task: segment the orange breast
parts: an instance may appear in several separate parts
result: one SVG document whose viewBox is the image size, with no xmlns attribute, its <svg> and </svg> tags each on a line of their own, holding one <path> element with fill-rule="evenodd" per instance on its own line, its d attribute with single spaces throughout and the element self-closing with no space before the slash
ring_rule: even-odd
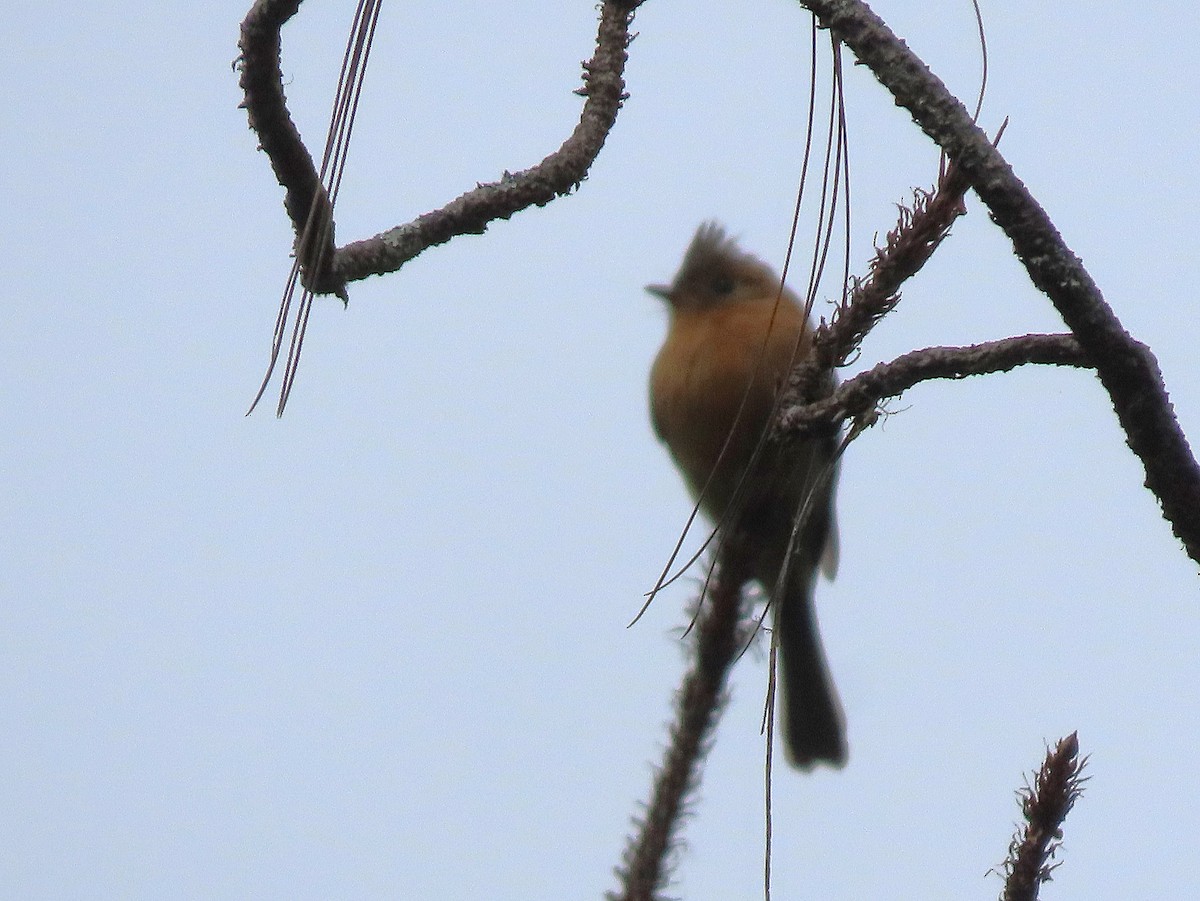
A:
<svg viewBox="0 0 1200 901">
<path fill-rule="evenodd" d="M 651 376 L 651 408 L 655 430 L 669 448 L 695 497 L 721 461 L 706 496 L 704 506 L 710 515 L 720 515 L 769 420 L 776 392 L 790 369 L 803 322 L 801 311 L 786 297 L 772 319 L 774 297 L 698 310 L 690 309 L 675 310 L 666 340 L 655 361 Z"/>
</svg>

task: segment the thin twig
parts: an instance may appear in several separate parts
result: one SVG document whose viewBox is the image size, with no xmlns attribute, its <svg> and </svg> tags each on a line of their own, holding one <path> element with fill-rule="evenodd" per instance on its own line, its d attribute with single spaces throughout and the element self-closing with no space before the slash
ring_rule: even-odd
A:
<svg viewBox="0 0 1200 901">
<path fill-rule="evenodd" d="M 1014 836 L 1003 868 L 1006 879 L 1001 901 L 1035 901 L 1041 884 L 1050 881 L 1052 872 L 1059 864 L 1051 863 L 1061 845 L 1063 821 L 1082 792 L 1082 773 L 1086 760 L 1080 760 L 1077 733 L 1072 733 L 1047 752 L 1046 757 L 1032 784 L 1018 793 L 1025 825 Z"/>
<path fill-rule="evenodd" d="M 1090 368 L 1090 362 L 1073 336 L 1065 334 L 1031 334 L 961 347 L 930 347 L 906 353 L 887 363 L 880 363 L 839 385 L 830 396 L 804 406 L 795 406 L 782 413 L 779 425 L 790 437 L 801 437 L 809 429 L 825 430 L 868 413 L 882 400 L 897 396 L 920 382 L 932 379 L 960 379 L 975 375 L 1008 371 L 1020 365 L 1037 364 Z"/>
<path fill-rule="evenodd" d="M 658 769 L 647 810 L 623 855 L 623 863 L 617 872 L 622 884 L 621 890 L 608 896 L 613 901 L 652 901 L 668 881 L 671 848 L 688 796 L 697 783 L 699 764 L 709 748 L 709 740 L 724 704 L 726 679 L 741 647 L 741 590 L 748 578 L 746 559 L 736 538 L 723 543 L 720 563 L 716 568 L 693 632 L 695 644 L 692 669 L 686 674 L 676 697 L 676 714 L 662 765 Z"/>
<path fill-rule="evenodd" d="M 800 422 L 799 409 L 828 393 L 827 386 L 830 372 L 850 359 L 872 327 L 899 303 L 899 287 L 921 268 L 949 233 L 953 221 L 966 212 L 963 200 L 966 184 L 951 164 L 933 191 L 916 190 L 911 208 L 900 207 L 900 222 L 887 234 L 884 247 L 878 248 L 868 267 L 868 276 L 855 280 L 829 323 L 822 322 L 814 334 L 814 352 L 791 375 L 780 405 L 782 413 L 777 422 Z M 791 442 L 799 437 L 794 429 L 776 428 L 776 437 Z"/>
</svg>

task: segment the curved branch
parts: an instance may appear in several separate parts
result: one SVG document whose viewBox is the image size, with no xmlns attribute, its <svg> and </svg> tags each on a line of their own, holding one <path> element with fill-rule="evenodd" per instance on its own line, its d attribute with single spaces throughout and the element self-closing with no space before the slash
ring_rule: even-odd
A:
<svg viewBox="0 0 1200 901">
<path fill-rule="evenodd" d="M 285 188 L 285 208 L 296 232 L 297 258 L 302 261 L 313 259 L 332 260 L 334 256 L 332 208 L 313 161 L 287 108 L 282 79 L 280 29 L 298 10 L 301 0 L 256 0 L 242 23 L 239 44 L 240 85 L 244 95 L 241 107 L 246 109 L 250 127 L 258 136 L 260 149 L 266 153 L 280 185 Z M 338 293 L 341 285 L 329 280 L 327 267 L 313 287 L 325 293 Z M 322 247 L 308 246 L 315 234 L 322 237 Z"/>
<path fill-rule="evenodd" d="M 561 147 L 530 169 L 515 173 L 504 173 L 500 181 L 479 185 L 441 208 L 367 240 L 353 243 L 339 250 L 336 266 L 347 282 L 395 270 L 427 248 L 447 241 L 459 234 L 482 234 L 491 221 L 508 218 L 529 206 L 543 206 L 578 187 L 605 142 L 625 97 L 623 76 L 633 12 L 640 3 L 607 1 L 602 7 L 595 54 L 584 66 L 584 86 L 576 92 L 587 98 L 577 126 Z"/>
<path fill-rule="evenodd" d="M 1149 348 L 1128 335 L 1079 259 L 1070 251 L 1047 215 L 959 101 L 866 5 L 856 0 L 801 0 L 857 57 L 912 115 L 922 130 L 947 152 L 1013 243 L 1014 250 L 1035 285 L 1049 297 L 1096 368 L 1099 379 L 1108 392 L 1129 445 L 1145 466 L 1146 486 L 1155 494 L 1169 523 L 1191 557 L 1200 563 L 1200 468 L 1175 417 L 1157 362 Z"/>
<path fill-rule="evenodd" d="M 498 182 L 481 184 L 437 210 L 376 236 L 335 250 L 330 245 L 323 257 L 330 264 L 313 289 L 327 294 L 346 282 L 394 271 L 429 247 L 446 242 L 458 234 L 481 234 L 492 220 L 505 219 L 530 206 L 541 206 L 572 191 L 581 183 L 603 145 L 625 97 L 623 75 L 633 13 L 643 0 L 607 0 L 602 4 L 595 54 L 584 66 L 583 87 L 576 92 L 586 98 L 578 125 L 562 146 L 533 167 L 517 173 L 505 173 Z M 301 0 L 257 0 L 243 23 L 240 44 L 245 109 L 281 185 L 286 188 L 285 206 L 298 236 L 303 232 L 313 203 L 329 217 L 328 204 L 312 160 L 288 114 L 281 81 L 279 28 L 298 10 Z"/>
<path fill-rule="evenodd" d="M 810 429 L 830 428 L 844 420 L 858 418 L 870 412 L 883 399 L 897 396 L 920 382 L 933 379 L 960 379 L 975 375 L 1007 371 L 1024 364 L 1042 364 L 1092 368 L 1092 363 L 1073 336 L 1066 334 L 1031 334 L 962 347 L 931 347 L 906 353 L 890 362 L 878 364 L 841 384 L 829 397 L 784 411 L 780 419 L 780 427 L 792 437 L 799 437 Z"/>
</svg>

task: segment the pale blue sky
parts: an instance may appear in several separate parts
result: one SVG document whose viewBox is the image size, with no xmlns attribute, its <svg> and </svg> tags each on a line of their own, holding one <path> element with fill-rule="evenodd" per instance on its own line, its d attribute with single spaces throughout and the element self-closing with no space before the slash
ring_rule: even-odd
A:
<svg viewBox="0 0 1200 901">
<path fill-rule="evenodd" d="M 697 222 L 717 216 L 764 260 L 782 261 L 800 155 L 808 19 L 795 4 L 649 1 L 638 16 L 628 72 L 630 101 L 579 194 L 426 253 L 397 274 L 350 286 L 351 305 L 318 304 L 288 414 L 241 416 L 261 377 L 291 240 L 278 189 L 242 113 L 232 62 L 246 4 L 137 4 L 122 15 L 65 2 L 13 7 L 0 40 L 0 134 L 5 135 L 0 391 L 0 897 L 28 899 L 596 898 L 606 889 L 656 756 L 682 661 L 674 634 L 692 586 L 681 582 L 627 630 L 690 508 L 681 483 L 648 426 L 644 383 L 666 316 L 641 285 L 669 278 Z M 775 898 L 991 898 L 1017 809 L 1012 795 L 1049 742 L 1077 728 L 1092 774 L 1047 899 L 1182 897 L 1200 878 L 1190 839 L 1199 833 L 1200 620 L 1195 569 L 1162 521 L 1099 385 L 1085 372 L 1033 369 L 984 380 L 918 387 L 850 450 L 841 479 L 842 566 L 817 595 L 829 656 L 848 713 L 851 761 L 842 773 L 777 774 Z M 1155 350 L 1185 430 L 1200 436 L 1195 285 L 1197 11 L 1132 4 L 1010 2 L 985 8 L 992 67 L 985 125 L 1012 118 L 1002 148 L 1092 272 L 1127 327 Z M 579 62 L 592 54 L 593 4 L 395 4 L 385 7 L 338 215 L 340 240 L 373 234 L 542 157 L 575 124 Z M 1062 328 L 973 198 L 969 215 L 865 346 L 861 367 L 914 348 Z M 760 896 L 762 657 L 743 658 L 691 820 L 674 893 L 691 900 Z M 912 187 L 930 183 L 937 155 L 864 70 L 848 66 L 856 272 Z M 287 89 L 305 137 L 319 142 L 352 4 L 310 3 L 283 37 Z M 979 61 L 968 1 L 875 6 L 961 97 L 973 98 Z"/>
</svg>

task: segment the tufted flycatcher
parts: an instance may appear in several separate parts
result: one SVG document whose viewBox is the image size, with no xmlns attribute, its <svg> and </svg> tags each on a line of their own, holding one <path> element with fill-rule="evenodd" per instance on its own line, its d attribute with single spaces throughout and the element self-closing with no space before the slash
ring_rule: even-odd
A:
<svg viewBox="0 0 1200 901">
<path fill-rule="evenodd" d="M 805 770 L 822 761 L 840 767 L 847 758 L 844 718 L 825 660 L 812 597 L 817 569 L 832 579 L 837 567 L 837 533 L 832 506 L 836 471 L 822 481 L 822 470 L 835 459 L 835 436 L 804 440 L 785 449 L 764 441 L 778 395 L 791 369 L 811 352 L 812 332 L 797 298 L 764 263 L 741 250 L 719 224 L 709 222 L 699 227 L 671 284 L 649 286 L 647 291 L 668 301 L 670 320 L 668 333 L 654 363 L 649 384 L 653 428 L 667 447 L 704 514 L 720 529 L 735 529 L 749 551 L 750 572 L 769 596 L 778 643 L 780 705 L 785 744 L 790 762 Z M 777 587 L 797 517 L 810 491 L 815 491 L 808 520 L 796 538 L 782 584 Z"/>
</svg>

